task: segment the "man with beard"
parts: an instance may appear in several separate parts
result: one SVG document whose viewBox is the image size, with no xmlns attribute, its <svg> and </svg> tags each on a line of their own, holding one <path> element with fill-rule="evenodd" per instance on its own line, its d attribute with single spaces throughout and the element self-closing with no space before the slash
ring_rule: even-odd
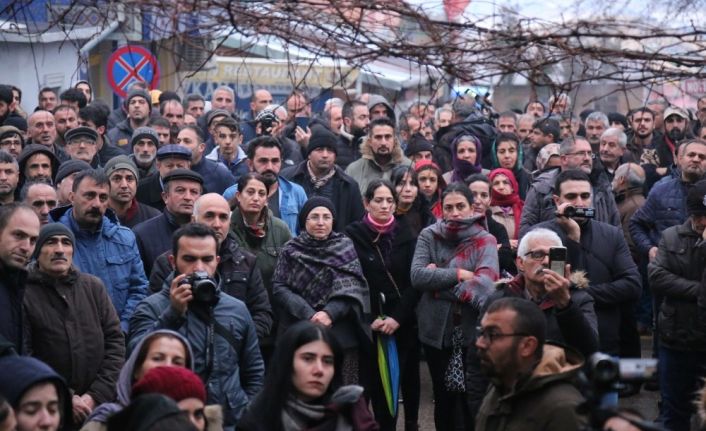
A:
<svg viewBox="0 0 706 431">
<path fill-rule="evenodd" d="M 131 141 L 133 152 L 129 157 L 138 169 L 138 181 L 146 178 L 157 173 L 156 164 L 155 162 L 157 151 L 159 147 L 159 138 L 156 131 L 149 127 L 139 127 L 134 132 Z"/>
<path fill-rule="evenodd" d="M 584 402 L 582 395 L 573 384 L 584 362 L 579 354 L 569 349 L 550 344 L 545 344 L 547 324 L 540 308 L 529 300 L 518 298 L 503 298 L 492 303 L 481 320 L 475 344 L 483 371 L 491 380 L 492 384 L 476 417 L 475 429 L 479 431 L 517 429 L 532 431 L 577 431 L 582 428 L 582 420 L 577 413 L 577 407 Z"/>
<path fill-rule="evenodd" d="M 172 235 L 178 228 L 187 224 L 191 221 L 194 203 L 203 192 L 203 178 L 197 173 L 187 169 L 174 169 L 162 179 L 164 186 L 163 198 L 165 205 L 162 214 L 136 225 L 133 229 L 145 269 L 145 274 L 150 274 L 153 264 L 158 256 L 170 249 Z"/>
<path fill-rule="evenodd" d="M 269 185 L 268 207 L 274 216 L 283 220 L 293 234 L 297 234 L 298 216 L 299 212 L 307 200 L 306 193 L 300 185 L 290 181 L 279 175 L 282 165 L 282 148 L 275 138 L 268 136 L 261 136 L 251 141 L 247 149 L 249 169 L 263 176 Z M 227 189 L 222 195 L 231 202 L 237 190 L 237 183 Z"/>
<path fill-rule="evenodd" d="M 112 210 L 108 209 L 110 185 L 108 179 L 102 170 L 91 170 L 80 171 L 75 177 L 70 198 L 72 206 L 55 208 L 50 214 L 52 219 L 67 226 L 73 233 L 76 239 L 74 247 L 74 264 L 80 271 L 97 276 L 104 284 L 120 319 L 123 332 L 127 332 L 129 320 L 139 302 L 147 295 L 147 281 L 133 232 L 128 228 L 120 225 Z"/>
<path fill-rule="evenodd" d="M 370 120 L 369 112 L 365 103 L 358 101 L 348 101 L 343 106 L 342 114 L 343 118 L 343 127 L 338 139 L 336 153 L 337 153 L 336 164 L 344 170 L 354 161 L 360 159 L 360 143 L 368 131 Z"/>
<path fill-rule="evenodd" d="M 37 110 L 51 111 L 57 106 L 59 101 L 57 92 L 53 88 L 45 87 L 40 90 L 38 97 L 38 106 Z"/>
<path fill-rule="evenodd" d="M 124 105 L 127 112 L 127 118 L 121 122 L 117 124 L 115 128 L 108 131 L 109 141 L 128 154 L 131 152 L 130 143 L 134 130 L 139 127 L 146 126 L 150 119 L 151 107 L 151 97 L 146 91 L 140 90 L 134 90 L 129 93 Z"/>
<path fill-rule="evenodd" d="M 122 225 L 131 228 L 140 223 L 160 215 L 159 211 L 149 206 L 138 202 L 135 198 L 137 187 L 137 182 L 138 172 L 137 168 L 125 154 L 114 158 L 109 161 L 104 168 L 105 174 L 108 176 L 110 185 L 109 202 L 109 206 L 115 213 Z"/>
<path fill-rule="evenodd" d="M 647 257 L 652 261 L 657 253 L 657 247 L 662 233 L 666 228 L 684 223 L 687 217 L 686 200 L 688 189 L 701 179 L 706 171 L 706 141 L 698 139 L 692 139 L 682 143 L 678 148 L 677 161 L 679 168 L 679 175 L 668 177 L 656 183 L 648 195 L 644 206 L 637 211 L 630 220 L 630 233 L 640 254 Z"/>
<path fill-rule="evenodd" d="M 23 132 L 19 129 L 13 126 L 5 125 L 7 126 L 0 126 L 0 149 L 10 154 L 16 159 L 18 158 L 24 146 L 24 139 Z"/>
<path fill-rule="evenodd" d="M 57 193 L 54 187 L 43 182 L 31 182 L 24 185 L 20 193 L 20 200 L 32 209 L 39 218 L 41 225 L 49 224 L 50 219 L 49 215 L 51 210 L 57 207 L 58 203 Z"/>
<path fill-rule="evenodd" d="M 361 146 L 361 158 L 350 164 L 346 169 L 345 173 L 351 177 L 358 183 L 361 197 L 365 192 L 369 183 L 376 178 L 383 178 L 389 180 L 392 170 L 398 166 L 409 166 L 412 162 L 404 156 L 395 132 L 394 125 L 390 119 L 382 117 L 371 122 L 368 134 Z"/>
<path fill-rule="evenodd" d="M 681 108 L 675 106 L 671 106 L 664 111 L 664 128 L 665 132 L 664 139 L 664 144 L 670 149 L 670 155 L 675 154 L 676 147 L 686 138 L 691 136 L 689 129 L 688 131 L 689 121 L 689 116 L 687 112 Z"/>
<path fill-rule="evenodd" d="M 595 111 L 588 115 L 584 124 L 586 132 L 586 138 L 589 142 L 595 155 L 599 153 L 600 142 L 601 136 L 606 129 L 608 129 L 609 125 L 608 117 L 603 113 L 599 111 Z"/>
<path fill-rule="evenodd" d="M 35 144 L 31 144 L 24 148 L 18 159 L 20 174 L 22 183 L 29 181 L 43 181 L 52 184 L 60 163 L 54 154 L 46 146 Z"/>
<path fill-rule="evenodd" d="M 190 169 L 197 173 L 202 177 L 205 190 L 221 194 L 230 186 L 236 182 L 234 177 L 225 165 L 217 161 L 207 159 L 204 154 L 205 150 L 204 138 L 201 130 L 194 126 L 184 126 L 179 132 L 177 138 L 177 145 L 187 148 L 191 151 L 192 156 Z"/>
<path fill-rule="evenodd" d="M 54 116 L 49 112 L 40 110 L 31 114 L 28 119 L 28 134 L 32 144 L 38 144 L 47 147 L 56 157 L 61 162 L 71 159 L 61 148 L 56 145 L 57 134 Z"/>
<path fill-rule="evenodd" d="M 520 226 L 520 237 L 527 233 L 532 226 L 540 222 L 555 219 L 556 205 L 552 195 L 556 193 L 554 189 L 556 179 L 560 172 L 577 169 L 582 171 L 587 175 L 591 175 L 593 170 L 593 153 L 590 145 L 586 139 L 581 137 L 564 140 L 560 147 L 560 168 L 547 170 L 537 177 L 528 190 L 523 208 Z M 610 186 L 610 182 L 605 174 L 600 174 L 591 180 L 591 186 L 596 220 L 616 226 L 620 226 L 620 218 Z"/>
<path fill-rule="evenodd" d="M 4 151 L 0 151 L 0 205 L 5 205 L 15 201 L 15 194 L 19 180 L 19 165 L 12 155 Z"/>
<path fill-rule="evenodd" d="M 78 127 L 77 111 L 74 107 L 66 105 L 60 105 L 53 110 L 53 114 L 56 122 L 57 142 L 60 146 L 65 146 L 65 141 L 64 137 L 66 132 L 71 129 Z"/>
</svg>

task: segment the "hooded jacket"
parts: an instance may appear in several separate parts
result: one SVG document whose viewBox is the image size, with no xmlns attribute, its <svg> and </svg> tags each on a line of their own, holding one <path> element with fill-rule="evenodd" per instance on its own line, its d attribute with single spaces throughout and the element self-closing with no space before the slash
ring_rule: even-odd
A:
<svg viewBox="0 0 706 431">
<path fill-rule="evenodd" d="M 542 357 L 529 376 L 520 379 L 509 392 L 503 393 L 493 384 L 484 399 L 476 419 L 475 431 L 569 431 L 581 429 L 582 421 L 575 410 L 583 401 L 583 397 L 572 383 L 583 364 L 583 359 L 576 351 L 545 343 Z"/>
<path fill-rule="evenodd" d="M 74 247 L 73 264 L 82 272 L 94 275 L 101 279 L 108 292 L 120 318 L 123 331 L 127 332 L 128 322 L 137 305 L 147 294 L 147 280 L 137 246 L 135 236 L 131 230 L 120 225 L 113 211 L 108 209 L 103 217 L 98 231 L 91 232 L 80 229 L 73 215 L 73 206 L 66 206 L 53 209 L 50 213 L 50 220 L 60 222 L 66 226 L 74 233 L 76 240 Z"/>
<path fill-rule="evenodd" d="M 389 180 L 393 169 L 399 166 L 407 166 L 411 165 L 411 161 L 405 157 L 398 141 L 395 137 L 395 143 L 391 153 L 392 157 L 390 163 L 382 167 L 375 161 L 372 149 L 368 143 L 368 137 L 366 136 L 360 145 L 361 158 L 353 162 L 346 168 L 345 173 L 351 177 L 357 182 L 361 196 L 365 193 L 368 185 L 373 179 L 383 178 Z"/>
<path fill-rule="evenodd" d="M 396 116 L 394 109 L 392 105 L 384 96 L 375 94 L 371 94 L 368 100 L 368 109 L 369 111 L 375 106 L 379 104 L 383 104 L 386 109 L 388 118 L 389 118 L 395 126 L 397 121 Z"/>
<path fill-rule="evenodd" d="M 52 171 L 52 182 L 56 176 L 59 166 L 61 162 L 49 147 L 39 144 L 32 144 L 24 147 L 24 148 L 18 158 L 19 171 L 22 178 L 23 184 L 26 180 L 24 174 L 26 165 L 29 159 L 36 154 L 41 153 L 47 155 L 51 161 Z"/>
</svg>

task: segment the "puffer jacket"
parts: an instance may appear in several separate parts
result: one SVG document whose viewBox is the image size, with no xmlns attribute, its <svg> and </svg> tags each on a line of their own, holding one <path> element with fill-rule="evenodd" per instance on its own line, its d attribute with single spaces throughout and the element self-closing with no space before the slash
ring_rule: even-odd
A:
<svg viewBox="0 0 706 431">
<path fill-rule="evenodd" d="M 629 223 L 630 233 L 638 251 L 646 256 L 650 249 L 658 245 L 662 232 L 667 228 L 681 224 L 687 219 L 686 198 L 689 188 L 694 184 L 685 182 L 681 179 L 680 175 L 664 178 L 656 183 L 648 195 L 644 205 L 634 213 Z"/>
<path fill-rule="evenodd" d="M 213 356 L 211 371 L 205 381 L 209 404 L 219 404 L 223 407 L 225 429 L 231 429 L 236 424 L 248 403 L 261 389 L 264 378 L 264 363 L 261 356 L 255 326 L 244 302 L 219 292 L 218 301 L 212 312 L 213 319 L 225 328 L 234 337 L 237 344 L 233 347 L 229 341 L 215 331 L 212 348 Z M 130 329 L 128 347 L 132 351 L 142 338 L 157 329 L 171 329 L 185 336 L 194 352 L 194 371 L 203 377 L 207 369 L 206 354 L 209 347 L 208 324 L 197 317 L 191 308 L 181 317 L 171 306 L 169 292 L 173 273 L 165 281 L 163 289 L 147 298 L 140 303 L 130 321 Z"/>
<path fill-rule="evenodd" d="M 509 393 L 503 394 L 493 385 L 486 395 L 476 418 L 475 431 L 572 431 L 582 429 L 582 422 L 575 409 L 584 401 L 582 395 L 572 383 L 583 365 L 583 359 L 580 354 L 569 349 L 550 344 L 545 344 L 542 357 L 530 375 L 519 380 Z"/>
<path fill-rule="evenodd" d="M 703 288 L 701 282 L 706 266 L 706 243 L 698 233 L 691 227 L 691 219 L 682 224 L 668 228 L 662 234 L 656 258 L 648 266 L 650 287 L 653 293 L 662 297 L 658 320 L 660 343 L 668 348 L 685 351 L 706 351 L 706 329 L 694 323 L 698 320 L 697 301 L 699 293 Z"/>
<path fill-rule="evenodd" d="M 50 212 L 51 221 L 57 221 L 65 225 L 74 233 L 76 241 L 74 248 L 73 262 L 77 269 L 100 278 L 107 289 L 121 322 L 121 327 L 125 333 L 128 328 L 128 322 L 139 302 L 146 297 L 148 283 L 138 250 L 135 236 L 129 228 L 121 226 L 112 210 L 108 209 L 103 217 L 100 230 L 96 232 L 90 232 L 80 229 L 73 216 L 73 210 L 71 206 L 56 208 Z"/>
</svg>

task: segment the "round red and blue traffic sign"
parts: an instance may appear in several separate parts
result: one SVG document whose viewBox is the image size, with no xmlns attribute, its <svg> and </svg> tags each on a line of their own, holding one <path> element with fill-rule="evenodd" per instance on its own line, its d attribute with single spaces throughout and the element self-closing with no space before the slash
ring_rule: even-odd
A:
<svg viewBox="0 0 706 431">
<path fill-rule="evenodd" d="M 127 91 L 131 84 L 138 81 L 142 81 L 148 84 L 150 90 L 158 87 L 160 75 L 158 61 L 152 53 L 143 47 L 135 45 L 126 45 L 116 50 L 110 57 L 107 63 L 108 82 L 117 95 L 123 98 L 127 97 Z"/>
</svg>

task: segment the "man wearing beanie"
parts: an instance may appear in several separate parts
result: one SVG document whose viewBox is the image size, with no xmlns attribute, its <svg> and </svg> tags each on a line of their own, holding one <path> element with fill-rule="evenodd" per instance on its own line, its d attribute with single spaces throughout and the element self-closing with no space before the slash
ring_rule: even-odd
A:
<svg viewBox="0 0 706 431">
<path fill-rule="evenodd" d="M 432 160 L 432 152 L 434 148 L 433 142 L 429 141 L 421 134 L 418 133 L 413 135 L 408 141 L 405 151 L 405 156 L 411 160 L 413 164 L 420 160 Z"/>
<path fill-rule="evenodd" d="M 160 215 L 159 211 L 147 205 L 138 202 L 135 197 L 137 192 L 138 170 L 129 157 L 125 155 L 121 155 L 110 159 L 104 168 L 105 173 L 108 177 L 110 185 L 109 200 L 109 207 L 113 209 L 121 224 L 127 227 L 131 228 L 140 223 Z"/>
<path fill-rule="evenodd" d="M 131 153 L 129 157 L 138 169 L 138 181 L 148 177 L 157 173 L 156 163 L 155 163 L 158 147 L 159 149 L 159 137 L 156 131 L 150 127 L 139 127 L 134 132 L 130 143 Z"/>
<path fill-rule="evenodd" d="M 281 174 L 286 179 L 302 186 L 308 197 L 323 196 L 332 201 L 336 212 L 339 216 L 335 221 L 334 230 L 341 233 L 347 225 L 362 218 L 365 212 L 357 182 L 343 171 L 336 163 L 338 137 L 326 128 L 322 126 L 313 126 L 311 139 L 306 149 L 307 159 L 294 166 L 283 170 Z"/>
<path fill-rule="evenodd" d="M 660 366 L 661 418 L 666 429 L 677 430 L 689 430 L 691 416 L 695 411 L 692 399 L 706 373 L 706 312 L 703 308 L 706 302 L 701 281 L 706 263 L 706 179 L 695 183 L 688 192 L 686 200 L 687 220 L 681 224 L 667 228 L 662 233 L 654 260 L 648 266 L 649 282 L 652 293 L 663 298 L 660 306 L 657 331 L 659 342 L 658 358 Z"/>
<path fill-rule="evenodd" d="M 77 173 L 83 170 L 91 169 L 91 167 L 88 163 L 78 160 L 70 160 L 61 164 L 56 174 L 55 183 L 57 187 L 58 202 L 58 206 L 63 206 L 70 205 L 69 193 L 72 191 L 73 179 Z"/>
<path fill-rule="evenodd" d="M 127 152 L 134 130 L 140 127 L 146 126 L 149 122 L 151 110 L 151 97 L 146 91 L 139 89 L 134 89 L 129 92 L 124 104 L 125 109 L 127 112 L 127 118 L 118 124 L 108 132 L 108 137 L 113 144 Z"/>
<path fill-rule="evenodd" d="M 79 271 L 73 266 L 74 234 L 65 226 L 59 223 L 49 223 L 41 229 L 29 269 L 24 300 L 26 353 L 48 364 L 67 382 L 72 394 L 74 423 L 81 424 L 97 405 L 113 400 L 115 385 L 125 357 L 125 341 L 115 309 L 103 283 L 96 277 Z"/>
</svg>

